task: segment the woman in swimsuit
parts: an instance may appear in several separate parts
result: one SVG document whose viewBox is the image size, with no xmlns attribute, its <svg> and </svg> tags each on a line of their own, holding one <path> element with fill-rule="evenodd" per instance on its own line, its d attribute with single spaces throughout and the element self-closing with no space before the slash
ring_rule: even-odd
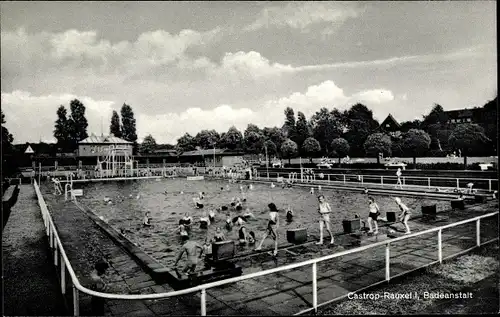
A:
<svg viewBox="0 0 500 317">
<path fill-rule="evenodd" d="M 183 225 L 188 231 L 190 228 L 191 224 L 193 220 L 189 213 L 186 213 L 183 218 L 179 220 L 179 225 Z"/>
<path fill-rule="evenodd" d="M 402 203 L 400 198 L 396 196 L 395 200 L 397 204 L 401 211 L 401 213 L 399 217 L 399 221 L 401 221 L 404 225 L 406 229 L 405 235 L 406 234 L 410 234 L 411 232 L 408 224 L 408 220 L 409 220 L 411 216 L 411 212 L 409 208 L 404 204 Z"/>
<path fill-rule="evenodd" d="M 263 242 L 264 242 L 268 235 L 271 235 L 275 242 L 275 248 L 273 254 L 275 256 L 277 255 L 278 249 L 278 234 L 277 230 L 279 226 L 279 220 L 278 211 L 276 206 L 273 202 L 268 205 L 269 211 L 269 220 L 267 230 L 262 239 L 258 247 L 255 249 L 256 251 L 261 250 Z"/>
<path fill-rule="evenodd" d="M 206 212 L 203 212 L 202 217 L 200 217 L 200 228 L 203 229 L 208 229 L 209 224 L 210 226 L 210 221 L 208 217 L 207 216 Z"/>
<path fill-rule="evenodd" d="M 187 237 L 188 235 L 188 233 L 185 226 L 182 224 L 180 225 L 179 226 L 179 233 L 182 238 Z"/>
<path fill-rule="evenodd" d="M 231 231 L 232 229 L 232 220 L 230 215 L 228 212 L 226 221 L 225 226 L 226 230 Z"/>
<path fill-rule="evenodd" d="M 286 212 L 286 216 L 287 222 L 292 222 L 293 220 L 293 211 L 289 205 Z"/>
<path fill-rule="evenodd" d="M 332 211 L 330 206 L 328 202 L 325 201 L 325 197 L 321 194 L 318 198 L 319 204 L 318 211 L 320 215 L 321 216 L 319 220 L 320 228 L 320 241 L 315 244 L 319 245 L 323 244 L 323 226 L 325 226 L 331 238 L 330 244 L 334 244 L 334 237 L 330 227 L 330 217 L 329 215 Z"/>
<path fill-rule="evenodd" d="M 212 208 L 209 212 L 208 217 L 209 215 L 209 219 L 211 223 L 215 222 L 215 212 Z"/>
<path fill-rule="evenodd" d="M 378 217 L 380 214 L 379 208 L 373 197 L 369 197 L 369 216 L 367 220 L 369 227 L 369 231 L 367 232 L 377 234 L 378 232 L 378 225 L 377 221 Z M 375 226 L 375 231 L 372 230 L 372 220 Z"/>
</svg>

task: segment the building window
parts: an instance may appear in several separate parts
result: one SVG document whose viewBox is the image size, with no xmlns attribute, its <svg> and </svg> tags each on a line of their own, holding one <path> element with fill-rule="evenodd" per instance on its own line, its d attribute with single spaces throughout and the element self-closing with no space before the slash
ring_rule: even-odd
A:
<svg viewBox="0 0 500 317">
<path fill-rule="evenodd" d="M 456 120 L 455 119 L 451 119 L 451 123 L 455 123 Z"/>
<path fill-rule="evenodd" d="M 386 124 L 386 128 L 390 128 L 390 124 Z"/>
<path fill-rule="evenodd" d="M 457 123 L 461 123 L 461 119 L 457 119 Z"/>
<path fill-rule="evenodd" d="M 471 118 L 467 118 L 467 122 L 471 122 L 472 121 Z"/>
</svg>

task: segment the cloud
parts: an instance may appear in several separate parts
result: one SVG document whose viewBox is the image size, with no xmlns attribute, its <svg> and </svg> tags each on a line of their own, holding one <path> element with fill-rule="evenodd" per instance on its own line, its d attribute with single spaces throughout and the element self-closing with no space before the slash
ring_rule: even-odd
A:
<svg viewBox="0 0 500 317">
<path fill-rule="evenodd" d="M 355 7 L 350 4 L 330 2 L 294 2 L 288 3 L 285 7 L 279 6 L 273 6 L 265 8 L 260 12 L 256 20 L 252 23 L 244 28 L 245 31 L 254 31 L 263 28 L 276 27 L 280 28 L 287 27 L 294 29 L 298 29 L 306 32 L 310 32 L 310 26 L 321 23 L 329 25 L 328 30 L 333 33 L 333 26 L 341 24 L 348 19 L 358 17 L 359 12 Z"/>
<path fill-rule="evenodd" d="M 146 70 L 150 67 L 165 65 L 171 63 L 184 56 L 189 47 L 208 44 L 217 39 L 220 34 L 220 27 L 206 32 L 200 32 L 187 29 L 175 34 L 162 30 L 151 31 L 140 34 L 135 41 L 124 41 L 113 43 L 105 39 L 101 39 L 96 31 L 81 31 L 72 29 L 59 33 L 44 32 L 28 34 L 22 28 L 15 32 L 7 31 L 1 31 L 2 43 L 2 57 L 2 68 L 9 65 L 6 61 L 17 61 L 20 66 L 30 61 L 37 60 L 42 61 L 49 68 L 58 65 L 71 65 L 80 67 L 91 66 L 99 70 L 115 71 L 118 66 L 120 71 L 135 69 L 133 72 Z"/>
<path fill-rule="evenodd" d="M 323 106 L 330 109 L 334 107 L 340 110 L 345 110 L 357 102 L 364 102 L 368 107 L 380 105 L 395 100 L 390 90 L 378 89 L 362 91 L 350 96 L 345 94 L 343 89 L 337 86 L 334 82 L 329 80 L 319 84 L 308 87 L 305 92 L 296 92 L 285 97 L 269 100 L 261 106 L 238 108 L 228 105 L 222 105 L 212 109 L 190 108 L 180 113 L 168 113 L 161 115 L 140 115 L 137 124 L 138 131 L 141 138 L 148 134 L 152 134 L 158 142 L 165 142 L 176 143 L 176 139 L 187 132 L 194 136 L 203 129 L 214 129 L 219 132 L 226 132 L 232 124 L 241 131 L 244 131 L 249 123 L 257 124 L 261 128 L 267 126 L 281 126 L 284 121 L 284 109 L 291 106 L 297 115 L 298 110 L 304 113 L 308 119 Z M 371 107 L 376 112 L 378 110 Z"/>
</svg>

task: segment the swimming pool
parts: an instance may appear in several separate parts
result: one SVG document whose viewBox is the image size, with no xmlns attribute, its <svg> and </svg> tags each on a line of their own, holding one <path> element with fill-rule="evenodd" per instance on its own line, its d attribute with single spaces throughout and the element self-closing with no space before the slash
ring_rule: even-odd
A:
<svg viewBox="0 0 500 317">
<path fill-rule="evenodd" d="M 75 187 L 83 188 L 84 196 L 78 198 L 79 202 L 87 206 L 118 231 L 123 231 L 124 235 L 148 254 L 168 267 L 172 267 L 181 244 L 178 232 L 178 221 L 188 211 L 195 221 L 190 234 L 192 240 L 202 243 L 206 237 L 213 238 L 216 227 L 221 227 L 227 239 L 237 240 L 237 226 L 230 233 L 224 227 L 227 211 L 216 212 L 215 223 L 211 224 L 208 229 L 200 229 L 198 221 L 203 212 L 225 205 L 230 206 L 230 202 L 233 197 L 241 197 L 240 184 L 244 187 L 247 200 L 243 205 L 243 211 L 247 208 L 253 213 L 256 219 L 247 221 L 246 227 L 256 233 L 259 240 L 267 227 L 268 217 L 267 204 L 274 202 L 280 210 L 285 210 L 287 206 L 291 206 L 295 214 L 292 223 L 285 222 L 285 212 L 280 212 L 279 243 L 286 243 L 286 230 L 299 227 L 307 228 L 309 234 L 318 236 L 319 232 L 317 208 L 317 193 L 323 193 L 332 208 L 331 220 L 333 232 L 342 232 L 342 219 L 352 218 L 358 213 L 364 221 L 368 216 L 368 200 L 365 194 L 339 190 L 324 189 L 311 194 L 307 188 L 296 187 L 283 189 L 279 187 L 271 188 L 269 184 L 253 184 L 253 189 L 249 190 L 246 184 L 231 183 L 221 180 L 189 181 L 183 178 L 171 179 L 106 182 L 75 184 Z M 421 198 L 413 198 L 403 197 L 403 202 L 412 209 L 413 215 L 419 215 L 422 204 L 435 203 L 438 211 L 448 208 L 450 202 Z M 384 217 L 386 211 L 396 211 L 399 215 L 399 210 L 392 197 L 382 196 L 374 196 Z M 205 192 L 204 209 L 195 209 L 193 199 L 200 192 Z M 152 227 L 142 227 L 142 220 L 146 211 L 151 213 Z M 263 248 L 272 246 L 273 240 L 269 239 L 264 243 Z M 231 217 L 235 217 L 239 213 L 230 209 Z M 105 197 L 111 199 L 112 203 L 105 203 Z"/>
</svg>

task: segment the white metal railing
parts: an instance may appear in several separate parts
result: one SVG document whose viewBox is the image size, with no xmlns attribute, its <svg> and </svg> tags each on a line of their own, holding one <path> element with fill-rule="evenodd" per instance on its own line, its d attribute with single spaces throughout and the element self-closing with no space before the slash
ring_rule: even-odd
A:
<svg viewBox="0 0 500 317">
<path fill-rule="evenodd" d="M 298 180 L 302 180 L 302 182 L 308 182 L 337 183 L 365 185 L 366 184 L 378 184 L 382 186 L 396 185 L 398 178 L 397 176 L 378 175 L 342 174 L 322 173 L 324 172 L 314 173 L 314 178 L 304 176 L 300 178 L 300 172 L 271 172 L 259 172 L 258 175 L 261 178 L 274 179 L 281 177 L 288 179 L 291 174 L 298 173 Z M 483 185 L 483 189 L 490 191 L 498 190 L 498 179 L 470 178 L 433 177 L 403 176 L 400 179 L 403 186 L 425 187 L 429 189 L 433 187 L 438 187 L 444 189 L 467 189 L 467 184 L 472 183 Z M 454 186 L 444 186 L 452 184 Z M 271 174 L 276 176 L 270 177 Z"/>
<path fill-rule="evenodd" d="M 66 290 L 66 282 L 65 275 L 67 270 L 71 278 L 73 294 L 73 312 L 74 316 L 79 316 L 79 292 L 93 296 L 109 299 L 120 300 L 148 300 L 168 298 L 197 292 L 201 292 L 200 303 L 200 309 L 202 317 L 206 315 L 206 290 L 224 285 L 306 266 L 311 264 L 312 268 L 313 307 L 307 309 L 297 314 L 300 314 L 312 310 L 317 311 L 318 307 L 344 297 L 342 296 L 320 304 L 318 304 L 317 295 L 317 263 L 383 246 L 385 246 L 385 281 L 388 281 L 393 278 L 410 272 L 404 272 L 394 276 L 390 276 L 390 247 L 393 243 L 435 232 L 438 232 L 438 260 L 428 264 L 440 263 L 444 260 L 442 254 L 442 230 L 473 222 L 476 222 L 476 245 L 469 249 L 462 251 L 461 253 L 467 252 L 481 245 L 480 236 L 480 223 L 481 219 L 492 217 L 500 212 L 495 212 L 435 228 L 428 229 L 423 231 L 402 236 L 386 241 L 377 242 L 367 245 L 325 256 L 254 273 L 200 285 L 187 289 L 163 293 L 134 295 L 122 294 L 116 294 L 97 292 L 82 286 L 73 269 L 64 249 L 53 221 L 38 185 L 35 179 L 34 185 L 41 211 L 50 245 L 54 250 L 54 263 L 57 267 L 58 259 L 60 260 L 61 286 L 62 293 L 65 294 Z M 482 243 L 483 245 L 498 240 L 497 238 Z"/>
</svg>

